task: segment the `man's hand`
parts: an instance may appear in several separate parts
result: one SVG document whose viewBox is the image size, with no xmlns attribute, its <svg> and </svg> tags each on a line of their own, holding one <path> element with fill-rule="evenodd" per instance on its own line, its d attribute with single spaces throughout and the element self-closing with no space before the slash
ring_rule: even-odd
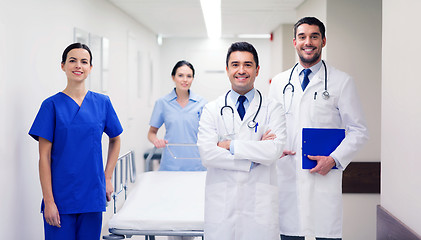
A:
<svg viewBox="0 0 421 240">
<path fill-rule="evenodd" d="M 271 130 L 267 130 L 263 135 L 261 138 L 261 141 L 268 140 L 274 140 L 276 137 L 277 136 L 273 133 L 271 133 Z"/>
<path fill-rule="evenodd" d="M 295 155 L 296 153 L 296 152 L 289 150 L 284 150 L 282 155 L 281 158 L 286 156 L 289 155 Z"/>
<path fill-rule="evenodd" d="M 218 141 L 217 146 L 225 149 L 230 150 L 230 146 L 231 140 L 224 140 L 226 141 L 219 142 Z"/>
<path fill-rule="evenodd" d="M 311 172 L 309 173 L 319 173 L 319 174 L 324 176 L 329 173 L 330 170 L 335 166 L 336 166 L 335 160 L 330 156 L 312 156 L 308 155 L 308 158 L 311 160 L 315 160 L 317 161 L 317 165 L 309 171 Z"/>
</svg>

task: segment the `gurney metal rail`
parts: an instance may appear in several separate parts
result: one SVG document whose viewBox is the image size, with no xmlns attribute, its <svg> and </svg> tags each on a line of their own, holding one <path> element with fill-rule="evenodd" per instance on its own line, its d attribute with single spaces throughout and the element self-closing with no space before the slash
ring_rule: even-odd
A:
<svg viewBox="0 0 421 240">
<path fill-rule="evenodd" d="M 108 236 L 104 237 L 104 239 L 108 239 L 112 240 L 117 239 L 125 239 L 125 237 L 130 238 L 135 235 L 141 235 L 145 236 L 145 240 L 155 240 L 155 236 L 183 236 L 196 237 L 200 237 L 203 239 L 204 234 L 203 231 L 177 231 L 161 230 L 163 231 L 155 230 L 149 230 L 151 231 L 143 230 L 128 230 L 114 229 L 110 229 L 111 234 Z"/>
<path fill-rule="evenodd" d="M 117 211 L 117 199 L 118 195 L 124 191 L 124 196 L 127 200 L 127 194 L 129 179 L 130 177 L 130 183 L 134 183 L 136 179 L 136 168 L 134 160 L 134 151 L 130 151 L 125 154 L 119 157 L 113 174 L 114 186 L 114 192 L 112 196 L 114 204 L 114 215 Z"/>
<path fill-rule="evenodd" d="M 162 150 L 159 150 L 155 147 L 154 147 L 150 149 L 148 154 L 145 153 L 144 158 L 145 156 L 145 172 L 152 171 L 152 160 L 156 159 L 160 161 L 162 153 Z"/>
<path fill-rule="evenodd" d="M 136 179 L 136 171 L 135 160 L 133 151 L 129 151 L 118 158 L 114 171 L 113 175 L 114 191 L 112 195 L 114 205 L 113 208 L 114 215 L 117 211 L 117 201 L 118 195 L 124 191 L 124 196 L 127 200 L 127 194 L 129 179 L 130 177 L 130 183 L 134 183 Z M 103 239 L 124 239 L 124 236 L 112 234 L 108 236 L 103 236 Z"/>
</svg>

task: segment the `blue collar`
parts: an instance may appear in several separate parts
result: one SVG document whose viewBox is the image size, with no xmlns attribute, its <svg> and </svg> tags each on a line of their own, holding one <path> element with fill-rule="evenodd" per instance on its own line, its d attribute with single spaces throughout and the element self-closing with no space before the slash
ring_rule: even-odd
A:
<svg viewBox="0 0 421 240">
<path fill-rule="evenodd" d="M 256 91 L 254 87 L 253 89 L 248 92 L 244 95 L 247 99 L 250 104 L 251 102 L 254 98 L 255 92 Z M 237 103 L 238 98 L 240 95 L 240 94 L 231 89 L 231 93 L 230 94 L 231 100 L 235 103 Z"/>
<path fill-rule="evenodd" d="M 172 101 L 177 99 L 176 89 L 174 88 L 170 93 L 165 96 L 165 99 L 168 101 Z M 191 100 L 195 102 L 196 102 L 200 99 L 198 99 L 198 95 L 197 95 L 190 90 L 188 90 L 189 92 L 189 100 Z"/>
</svg>

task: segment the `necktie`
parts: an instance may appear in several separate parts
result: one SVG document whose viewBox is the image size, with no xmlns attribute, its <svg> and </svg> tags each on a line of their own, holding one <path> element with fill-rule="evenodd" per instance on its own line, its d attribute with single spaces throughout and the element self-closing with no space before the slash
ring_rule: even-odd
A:
<svg viewBox="0 0 421 240">
<path fill-rule="evenodd" d="M 302 72 L 304 73 L 304 77 L 302 82 L 302 86 L 301 84 L 303 91 L 304 91 L 309 82 L 309 78 L 308 77 L 311 72 L 311 70 L 309 69 L 304 69 Z"/>
<path fill-rule="evenodd" d="M 246 99 L 246 97 L 244 96 L 239 96 L 238 99 L 239 104 L 237 110 L 241 119 L 242 121 L 245 114 L 244 102 Z"/>
</svg>

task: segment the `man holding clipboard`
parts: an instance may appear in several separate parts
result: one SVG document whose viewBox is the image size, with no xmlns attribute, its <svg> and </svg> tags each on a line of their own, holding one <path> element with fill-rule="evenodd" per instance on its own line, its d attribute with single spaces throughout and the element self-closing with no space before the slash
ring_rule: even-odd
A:
<svg viewBox="0 0 421 240">
<path fill-rule="evenodd" d="M 325 29 L 324 24 L 314 17 L 306 17 L 299 20 L 294 26 L 294 34 L 293 43 L 299 57 L 299 62 L 292 68 L 274 77 L 270 86 L 269 97 L 275 98 L 284 105 L 287 127 L 287 141 L 284 153 L 277 165 L 280 191 L 280 226 L 281 240 L 304 240 L 304 237 L 314 237 L 318 240 L 327 239 L 342 239 L 342 172 L 361 148 L 368 138 L 366 124 L 353 79 L 347 74 L 334 68 L 321 59 L 322 48 L 326 45 Z"/>
</svg>

